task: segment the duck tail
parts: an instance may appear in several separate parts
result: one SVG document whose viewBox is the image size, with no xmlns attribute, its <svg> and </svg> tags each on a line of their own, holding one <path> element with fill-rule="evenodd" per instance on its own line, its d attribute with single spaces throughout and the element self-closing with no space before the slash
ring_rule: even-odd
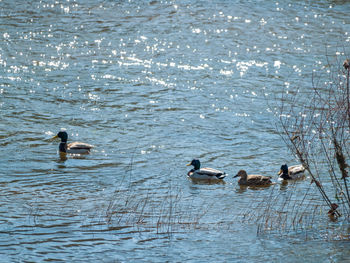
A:
<svg viewBox="0 0 350 263">
<path fill-rule="evenodd" d="M 219 179 L 223 179 L 228 175 L 225 173 L 220 173 L 222 174 L 218 174 L 217 177 Z"/>
</svg>

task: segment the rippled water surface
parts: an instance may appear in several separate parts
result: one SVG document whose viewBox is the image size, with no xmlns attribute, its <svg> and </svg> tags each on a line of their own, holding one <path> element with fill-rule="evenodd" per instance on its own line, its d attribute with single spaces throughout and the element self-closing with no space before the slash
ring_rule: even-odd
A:
<svg viewBox="0 0 350 263">
<path fill-rule="evenodd" d="M 295 162 L 275 129 L 275 107 L 284 90 L 305 92 L 310 88 L 312 72 L 327 65 L 326 56 L 347 55 L 350 39 L 349 1 L 293 1 L 289 4 L 275 1 L 85 1 L 81 0 L 33 1 L 19 1 L 1 0 L 0 5 L 0 142 L 1 146 L 0 185 L 0 262 L 40 262 L 44 261 L 155 262 L 217 262 L 281 262 L 344 262 L 350 258 L 348 243 L 324 241 L 326 233 L 315 239 L 308 238 L 304 232 L 294 233 L 288 238 L 277 235 L 258 235 L 256 223 L 242 220 L 244 212 L 256 202 L 269 199 L 272 193 L 288 196 L 292 191 L 309 191 L 308 179 L 285 187 L 279 183 L 267 189 L 240 189 L 234 176 L 239 169 L 273 176 L 274 180 L 281 164 Z M 193 183 L 186 178 L 187 162 L 199 157 L 204 165 L 227 171 L 229 175 L 223 184 Z M 88 156 L 70 156 L 62 160 L 58 154 L 58 142 L 49 139 L 62 127 L 67 129 L 70 141 L 85 141 L 96 146 Z M 310 233 L 320 235 L 314 228 Z M 329 220 L 321 216 L 320 222 Z"/>
</svg>

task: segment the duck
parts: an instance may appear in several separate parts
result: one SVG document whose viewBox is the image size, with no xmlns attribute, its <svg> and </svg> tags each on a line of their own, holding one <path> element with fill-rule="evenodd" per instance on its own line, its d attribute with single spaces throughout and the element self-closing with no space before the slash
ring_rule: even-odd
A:
<svg viewBox="0 0 350 263">
<path fill-rule="evenodd" d="M 271 180 L 270 181 L 271 177 L 260 175 L 248 175 L 246 171 L 244 170 L 240 170 L 234 177 L 234 178 L 239 177 L 238 183 L 239 185 L 250 186 L 267 186 L 273 184 Z"/>
<path fill-rule="evenodd" d="M 190 170 L 187 174 L 189 178 L 193 179 L 210 180 L 221 180 L 225 178 L 227 176 L 226 173 L 216 169 L 210 168 L 200 168 L 201 164 L 199 160 L 198 159 L 194 159 L 186 166 L 194 166 L 194 168 Z"/>
<path fill-rule="evenodd" d="M 296 165 L 289 167 L 288 168 L 287 164 L 283 164 L 285 165 L 282 165 L 279 172 L 278 171 L 279 178 L 283 179 L 284 180 L 294 180 L 303 178 L 304 176 L 305 167 L 302 165 Z"/>
<path fill-rule="evenodd" d="M 67 142 L 68 138 L 68 135 L 65 129 L 62 128 L 52 139 L 60 138 L 61 139 L 61 143 L 59 145 L 59 152 L 61 153 L 80 154 L 89 154 L 91 149 L 92 147 L 93 149 L 93 145 L 81 142 L 73 142 L 68 144 Z"/>
</svg>

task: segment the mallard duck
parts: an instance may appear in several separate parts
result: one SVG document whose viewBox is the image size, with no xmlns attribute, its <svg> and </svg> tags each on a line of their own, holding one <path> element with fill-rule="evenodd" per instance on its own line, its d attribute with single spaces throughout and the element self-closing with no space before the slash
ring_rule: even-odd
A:
<svg viewBox="0 0 350 263">
<path fill-rule="evenodd" d="M 238 183 L 239 185 L 254 186 L 265 186 L 270 185 L 272 184 L 271 177 L 259 175 L 247 175 L 246 171 L 244 170 L 240 170 L 234 177 L 234 178 L 239 177 Z"/>
<path fill-rule="evenodd" d="M 198 159 L 194 159 L 186 166 L 190 166 L 191 165 L 195 167 L 189 171 L 187 175 L 188 175 L 189 178 L 194 179 L 213 180 L 221 180 L 225 178 L 226 177 L 226 173 L 212 168 L 200 168 L 200 162 Z"/>
<path fill-rule="evenodd" d="M 65 129 L 61 129 L 56 136 L 52 137 L 54 138 L 52 139 L 59 138 L 61 139 L 61 143 L 59 145 L 59 152 L 62 153 L 82 154 L 86 154 L 90 153 L 91 148 L 94 146 L 86 143 L 78 142 L 67 143 L 68 137 L 68 135 Z"/>
<path fill-rule="evenodd" d="M 304 173 L 305 169 L 303 166 L 304 165 L 296 165 L 289 167 L 288 168 L 287 164 L 283 164 L 285 165 L 282 165 L 278 174 L 281 179 L 288 180 L 293 180 L 300 179 L 304 177 Z"/>
</svg>

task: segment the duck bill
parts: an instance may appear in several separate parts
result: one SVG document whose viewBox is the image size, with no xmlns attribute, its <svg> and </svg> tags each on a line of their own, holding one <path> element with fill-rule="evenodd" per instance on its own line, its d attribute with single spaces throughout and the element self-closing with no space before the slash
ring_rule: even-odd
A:
<svg viewBox="0 0 350 263">
<path fill-rule="evenodd" d="M 280 175 L 284 172 L 282 170 L 279 170 L 278 175 Z"/>
<path fill-rule="evenodd" d="M 187 163 L 189 164 L 186 164 L 186 166 L 191 166 L 191 163 Z"/>
<path fill-rule="evenodd" d="M 56 140 L 54 139 L 60 138 L 56 135 L 47 140 L 51 141 Z"/>
<path fill-rule="evenodd" d="M 237 173 L 233 178 L 239 177 L 239 175 Z"/>
</svg>

